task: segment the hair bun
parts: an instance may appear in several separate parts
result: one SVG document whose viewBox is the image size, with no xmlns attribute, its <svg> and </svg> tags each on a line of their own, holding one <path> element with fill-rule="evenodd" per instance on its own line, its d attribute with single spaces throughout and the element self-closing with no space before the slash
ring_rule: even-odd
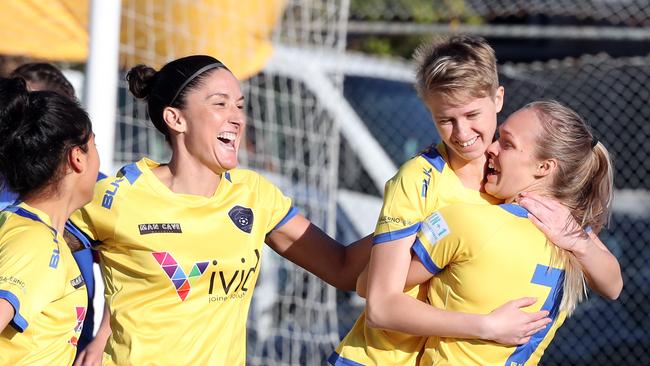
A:
<svg viewBox="0 0 650 366">
<path fill-rule="evenodd" d="M 154 69 L 146 65 L 141 64 L 135 66 L 127 73 L 126 78 L 129 84 L 129 90 L 136 98 L 145 99 L 149 96 L 153 85 L 157 78 L 157 71 Z"/>
</svg>

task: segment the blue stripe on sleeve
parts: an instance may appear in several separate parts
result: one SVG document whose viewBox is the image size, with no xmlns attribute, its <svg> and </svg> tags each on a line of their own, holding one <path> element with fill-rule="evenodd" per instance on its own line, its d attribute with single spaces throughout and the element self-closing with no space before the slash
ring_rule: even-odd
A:
<svg viewBox="0 0 650 366">
<path fill-rule="evenodd" d="M 284 217 L 271 231 L 273 231 L 279 228 L 285 224 L 292 218 L 298 214 L 298 209 L 292 206 Z"/>
<path fill-rule="evenodd" d="M 341 356 L 337 353 L 333 352 L 330 356 L 327 361 L 332 365 L 335 366 L 364 366 L 363 364 L 350 360 Z"/>
<path fill-rule="evenodd" d="M 373 236 L 373 245 L 381 244 L 390 241 L 401 239 L 408 236 L 415 234 L 418 232 L 421 226 L 421 222 L 417 223 L 403 229 L 398 230 L 380 234 Z"/>
<path fill-rule="evenodd" d="M 134 183 L 139 177 L 142 173 L 135 163 L 125 165 L 120 171 L 124 177 L 128 180 L 130 184 L 134 184 Z"/>
<path fill-rule="evenodd" d="M 427 160 L 438 172 L 442 172 L 446 163 L 444 159 L 440 154 L 434 146 L 430 150 L 423 154 L 421 156 Z"/>
<path fill-rule="evenodd" d="M 8 291 L 4 290 L 0 290 L 0 298 L 7 300 L 11 304 L 15 311 L 14 317 L 12 319 L 10 324 L 19 332 L 24 332 L 29 325 L 27 321 L 21 316 L 19 311 L 20 309 L 20 303 L 17 297 L 12 293 Z"/>
<path fill-rule="evenodd" d="M 440 272 L 442 269 L 437 266 L 433 261 L 430 256 L 428 252 L 420 240 L 417 237 L 411 249 L 420 260 L 428 271 L 434 275 Z"/>
</svg>

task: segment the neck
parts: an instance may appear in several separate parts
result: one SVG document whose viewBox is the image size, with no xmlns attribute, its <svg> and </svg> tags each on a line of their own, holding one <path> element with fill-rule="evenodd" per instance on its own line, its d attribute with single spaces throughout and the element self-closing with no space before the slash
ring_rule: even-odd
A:
<svg viewBox="0 0 650 366">
<path fill-rule="evenodd" d="M 56 193 L 51 196 L 46 196 L 37 194 L 27 197 L 25 197 L 24 202 L 28 205 L 48 215 L 51 222 L 52 227 L 56 229 L 59 234 L 63 232 L 65 223 L 73 212 L 78 209 L 81 205 L 75 205 L 71 194 L 60 194 Z"/>
<path fill-rule="evenodd" d="M 465 161 L 448 154 L 449 156 L 449 164 L 462 183 L 464 187 L 479 191 L 483 191 L 485 172 L 485 167 L 487 160 L 486 156 L 470 161 Z"/>
<path fill-rule="evenodd" d="M 213 196 L 221 180 L 221 173 L 216 173 L 200 162 L 186 153 L 179 153 L 175 151 L 168 165 L 153 169 L 156 176 L 174 193 L 194 195 L 208 197 Z"/>
</svg>

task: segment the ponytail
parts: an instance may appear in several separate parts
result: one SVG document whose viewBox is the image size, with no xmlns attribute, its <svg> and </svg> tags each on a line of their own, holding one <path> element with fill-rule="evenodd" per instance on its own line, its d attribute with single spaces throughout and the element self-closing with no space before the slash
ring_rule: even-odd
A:
<svg viewBox="0 0 650 366">
<path fill-rule="evenodd" d="M 542 160 L 557 159 L 558 168 L 554 175 L 550 190 L 551 194 L 569 208 L 572 215 L 581 225 L 585 229 L 589 227 L 597 234 L 608 221 L 613 191 L 613 171 L 610 156 L 604 145 L 596 140 L 585 121 L 574 111 L 555 101 L 532 102 L 524 108 L 533 109 L 542 125 L 542 131 L 537 142 L 536 157 Z M 575 258 L 566 251 L 554 246 L 553 262 L 561 262 L 565 267 L 564 291 L 561 308 L 570 314 L 586 295 L 586 285 L 581 267 Z"/>
</svg>

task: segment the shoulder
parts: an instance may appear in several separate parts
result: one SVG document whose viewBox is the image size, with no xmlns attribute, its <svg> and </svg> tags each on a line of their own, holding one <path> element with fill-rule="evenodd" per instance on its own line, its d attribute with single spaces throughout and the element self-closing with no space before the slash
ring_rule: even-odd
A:
<svg viewBox="0 0 650 366">
<path fill-rule="evenodd" d="M 271 181 L 277 181 L 283 178 L 271 176 L 268 178 L 261 174 L 253 170 L 236 168 L 228 171 L 223 174 L 222 178 L 234 185 L 247 187 L 252 190 L 276 188 L 276 185 Z"/>
<path fill-rule="evenodd" d="M 12 213 L 3 213 L 4 222 L 0 231 L 0 247 L 4 254 L 9 253 L 25 255 L 32 257 L 42 251 L 34 249 L 41 247 L 50 247 L 55 239 L 54 234 L 50 228 L 43 224 L 20 216 Z"/>
</svg>

